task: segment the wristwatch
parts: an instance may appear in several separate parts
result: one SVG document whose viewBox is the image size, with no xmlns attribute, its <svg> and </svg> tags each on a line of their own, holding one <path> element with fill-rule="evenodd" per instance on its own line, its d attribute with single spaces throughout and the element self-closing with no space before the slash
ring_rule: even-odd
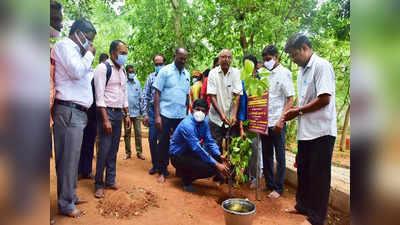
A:
<svg viewBox="0 0 400 225">
<path fill-rule="evenodd" d="M 303 115 L 303 111 L 302 113 L 301 108 L 297 109 L 300 111 L 298 113 L 300 116 Z"/>
</svg>

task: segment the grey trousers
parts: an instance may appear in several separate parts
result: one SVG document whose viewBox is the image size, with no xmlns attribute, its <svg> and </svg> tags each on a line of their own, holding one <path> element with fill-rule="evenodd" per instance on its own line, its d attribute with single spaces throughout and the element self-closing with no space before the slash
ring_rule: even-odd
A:
<svg viewBox="0 0 400 225">
<path fill-rule="evenodd" d="M 116 170 L 116 163 L 120 140 L 121 135 L 122 121 L 122 111 L 113 111 L 107 108 L 107 114 L 109 119 L 112 126 L 112 134 L 108 135 L 104 132 L 102 116 L 98 112 L 97 116 L 98 120 L 99 149 L 97 155 L 96 166 L 95 185 L 95 189 L 104 189 L 105 186 L 112 186 L 115 184 Z M 106 173 L 105 182 L 104 181 L 104 169 Z"/>
<path fill-rule="evenodd" d="M 68 213 L 76 209 L 75 202 L 79 199 L 76 195 L 78 167 L 79 163 L 81 147 L 83 136 L 83 131 L 87 123 L 87 117 L 86 113 L 77 109 L 57 104 L 55 104 L 53 108 L 54 132 L 54 137 L 55 159 L 57 179 L 57 187 L 58 205 L 60 213 Z"/>
</svg>

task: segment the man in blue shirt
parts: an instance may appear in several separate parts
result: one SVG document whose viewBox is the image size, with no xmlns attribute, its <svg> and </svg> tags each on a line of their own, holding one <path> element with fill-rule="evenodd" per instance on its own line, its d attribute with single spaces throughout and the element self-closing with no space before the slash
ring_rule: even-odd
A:
<svg viewBox="0 0 400 225">
<path fill-rule="evenodd" d="M 172 164 L 176 169 L 176 174 L 181 177 L 185 192 L 195 192 L 191 184 L 195 179 L 207 178 L 218 174 L 218 172 L 225 176 L 227 176 L 229 172 L 228 167 L 221 162 L 226 160 L 221 154 L 218 146 L 212 137 L 210 132 L 210 128 L 207 121 L 205 118 L 208 111 L 208 103 L 203 99 L 197 99 L 193 104 L 193 113 L 185 118 L 177 127 L 173 135 L 169 149 Z M 200 140 L 204 140 L 203 146 L 201 145 Z"/>
<path fill-rule="evenodd" d="M 149 174 L 152 175 L 158 172 L 158 157 L 157 146 L 158 134 L 157 130 L 155 126 L 154 109 L 154 102 L 155 88 L 152 86 L 159 72 L 163 67 L 165 63 L 165 57 L 161 54 L 156 54 L 153 59 L 154 64 L 155 68 L 155 72 L 152 72 L 147 78 L 143 91 L 143 97 L 142 95 L 143 103 L 143 109 L 144 107 L 143 116 L 143 124 L 149 128 L 149 133 L 148 140 L 150 148 L 151 157 L 152 163 L 152 167 L 149 171 Z"/>
<path fill-rule="evenodd" d="M 159 183 L 165 183 L 165 177 L 169 175 L 167 169 L 169 162 L 168 148 L 170 143 L 170 136 L 178 125 L 187 114 L 189 106 L 190 80 L 190 73 L 184 68 L 187 58 L 187 51 L 183 48 L 177 48 L 175 52 L 174 62 L 161 69 L 153 85 L 155 89 L 154 105 L 155 113 L 155 125 L 160 132 L 160 139 L 157 150 L 159 154 L 158 172 L 160 175 L 158 179 Z"/>
<path fill-rule="evenodd" d="M 133 65 L 127 65 L 125 68 L 127 75 L 127 86 L 129 111 L 131 123 L 133 125 L 135 134 L 134 133 L 135 138 L 135 142 L 137 157 L 142 160 L 146 160 L 145 159 L 142 154 L 142 145 L 141 124 L 140 117 L 143 113 L 144 110 L 142 102 L 142 90 L 140 82 L 137 78 L 134 69 Z M 124 139 L 125 143 L 125 147 L 126 155 L 124 159 L 128 159 L 131 158 L 131 127 L 127 128 L 124 123 L 125 133 Z"/>
</svg>

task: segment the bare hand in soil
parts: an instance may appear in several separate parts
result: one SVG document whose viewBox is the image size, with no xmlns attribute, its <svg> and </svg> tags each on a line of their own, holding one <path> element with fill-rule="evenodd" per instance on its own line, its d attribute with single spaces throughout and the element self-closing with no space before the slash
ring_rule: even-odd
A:
<svg viewBox="0 0 400 225">
<path fill-rule="evenodd" d="M 229 175 L 229 171 L 228 167 L 223 164 L 217 162 L 216 165 L 217 170 L 225 177 L 228 177 Z"/>
</svg>

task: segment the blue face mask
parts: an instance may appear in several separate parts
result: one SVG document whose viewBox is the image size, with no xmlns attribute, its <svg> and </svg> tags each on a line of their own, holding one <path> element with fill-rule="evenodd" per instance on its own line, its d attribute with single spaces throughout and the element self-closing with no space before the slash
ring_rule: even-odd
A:
<svg viewBox="0 0 400 225">
<path fill-rule="evenodd" d="M 81 33 L 85 39 L 85 43 L 82 44 L 82 43 L 78 35 L 77 34 L 76 32 L 75 35 L 76 38 L 84 49 L 87 50 L 89 45 L 89 42 L 84 34 L 81 32 Z"/>
<path fill-rule="evenodd" d="M 197 78 L 193 78 L 193 83 L 195 83 L 199 80 Z"/>
<path fill-rule="evenodd" d="M 119 54 L 117 59 L 116 62 L 120 65 L 118 66 L 122 66 L 126 63 L 127 59 L 127 55 L 121 55 Z"/>
<path fill-rule="evenodd" d="M 132 80 L 134 79 L 135 75 L 135 73 L 130 73 L 132 74 L 128 74 L 128 78 Z"/>
<path fill-rule="evenodd" d="M 158 73 L 163 67 L 164 66 L 155 66 L 155 71 Z"/>
</svg>

